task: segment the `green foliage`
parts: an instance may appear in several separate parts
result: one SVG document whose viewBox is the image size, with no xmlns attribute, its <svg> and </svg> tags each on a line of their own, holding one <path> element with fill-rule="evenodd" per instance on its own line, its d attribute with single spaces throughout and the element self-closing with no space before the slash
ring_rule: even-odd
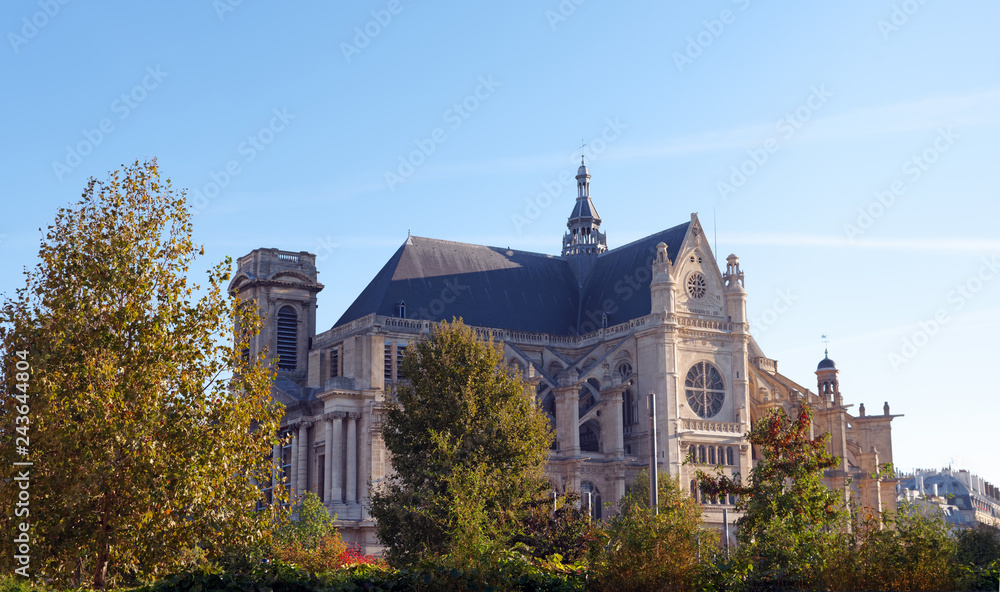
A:
<svg viewBox="0 0 1000 592">
<path fill-rule="evenodd" d="M 274 507 L 255 513 L 252 508 L 262 495 L 256 483 L 271 479 L 270 452 L 282 410 L 269 398 L 273 375 L 263 358 L 242 359 L 241 352 L 260 325 L 255 306 L 241 306 L 225 290 L 230 260 L 209 269 L 205 288 L 187 283 L 186 274 L 201 250 L 191 241 L 191 216 L 183 197 L 162 181 L 155 163 L 133 164 L 102 182 L 90 179 L 79 203 L 60 210 L 42 240 L 37 267 L 25 271 L 26 283 L 13 298 L 5 298 L 0 315 L 0 499 L 15 499 L 12 462 L 33 460 L 30 473 L 31 575 L 60 585 L 92 583 L 97 588 L 151 578 L 183 563 L 190 550 L 199 546 L 212 558 L 259 552 L 281 514 Z M 19 454 L 13 437 L 22 404 L 30 421 L 30 456 Z M 0 537 L 10 542 L 15 523 L 6 515 L 0 521 Z M 18 372 L 18 351 L 30 366 L 29 380 Z M 10 553 L 0 556 L 4 572 L 12 571 Z M 17 399 L 19 384 L 26 384 L 27 404 Z"/>
<path fill-rule="evenodd" d="M 981 525 L 975 528 L 963 529 L 957 532 L 955 560 L 958 580 L 956 589 L 973 590 L 997 590 L 1000 586 L 1000 530 Z"/>
<path fill-rule="evenodd" d="M 845 516 L 842 499 L 823 484 L 824 470 L 837 466 L 837 460 L 825 447 L 830 434 L 809 438 L 812 415 L 808 405 L 803 405 L 794 421 L 780 409 L 776 409 L 756 422 L 746 438 L 761 451 L 759 461 L 751 471 L 748 485 L 742 483 L 739 477 L 730 478 L 720 473 L 712 476 L 698 470 L 697 476 L 704 494 L 709 496 L 734 495 L 738 497 L 737 508 L 745 514 L 738 521 L 738 553 L 753 564 L 751 586 L 758 588 L 808 588 L 814 585 L 825 564 L 826 558 Z"/>
<path fill-rule="evenodd" d="M 517 524 L 517 509 L 548 487 L 544 474 L 551 434 L 547 418 L 535 401 L 533 389 L 507 369 L 500 344 L 478 340 L 473 331 L 459 320 L 434 326 L 430 336 L 407 349 L 402 370 L 407 379 L 398 385 L 394 399 L 388 402 L 381 431 L 396 473 L 384 483 L 372 485 L 371 514 L 377 521 L 378 537 L 387 546 L 389 559 L 397 565 L 415 564 L 424 556 L 449 556 L 457 567 L 474 564 L 473 558 L 498 553 Z"/>
<path fill-rule="evenodd" d="M 885 513 L 880 517 L 867 510 L 856 512 L 850 532 L 841 534 L 827 564 L 824 577 L 830 590 L 874 590 L 927 591 L 956 589 L 954 555 L 956 544 L 940 512 L 923 513 L 914 506 L 905 505 L 894 515 Z"/>
<path fill-rule="evenodd" d="M 528 555 L 537 559 L 544 559 L 557 554 L 563 559 L 572 563 L 583 559 L 597 540 L 597 530 L 601 527 L 592 522 L 586 511 L 579 508 L 580 496 L 579 492 L 570 492 L 558 498 L 556 509 L 553 512 L 553 500 L 545 496 L 524 504 L 519 529 L 507 544 L 511 547 L 520 544 Z"/>
<path fill-rule="evenodd" d="M 323 503 L 314 492 L 307 491 L 304 496 L 297 512 L 297 518 L 282 525 L 278 530 L 278 538 L 284 541 L 299 543 L 307 547 L 314 547 L 322 539 L 337 532 L 334 523 L 334 518 L 330 516 Z"/>
<path fill-rule="evenodd" d="M 962 529 L 957 534 L 957 541 L 956 558 L 959 563 L 980 566 L 986 566 L 1000 559 L 1000 530 L 982 525 L 975 528 Z"/>
<path fill-rule="evenodd" d="M 317 495 L 307 491 L 297 511 L 297 520 L 287 522 L 279 528 L 272 546 L 271 557 L 277 561 L 295 565 L 309 573 L 322 573 L 337 569 L 343 566 L 347 548 L 334 525 L 334 521 Z"/>
<path fill-rule="evenodd" d="M 653 515 L 648 508 L 649 502 L 648 474 L 644 470 L 634 481 L 629 493 L 623 498 L 619 514 L 612 518 L 605 531 L 607 540 L 604 549 L 594 558 L 589 589 L 600 591 L 692 590 L 697 585 L 699 570 L 697 560 L 699 545 L 707 549 L 715 549 L 717 535 L 703 527 L 700 507 L 679 489 L 677 480 L 661 472 L 658 482 L 658 515 Z"/>
</svg>

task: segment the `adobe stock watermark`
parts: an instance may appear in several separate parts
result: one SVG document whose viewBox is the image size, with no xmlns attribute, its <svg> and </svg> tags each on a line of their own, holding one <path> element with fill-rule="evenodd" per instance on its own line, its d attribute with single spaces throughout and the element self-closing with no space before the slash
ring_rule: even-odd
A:
<svg viewBox="0 0 1000 592">
<path fill-rule="evenodd" d="M 980 267 L 962 283 L 958 284 L 946 294 L 945 301 L 949 306 L 943 306 L 938 309 L 928 318 L 917 323 L 917 330 L 902 338 L 898 350 L 887 353 L 887 359 L 893 371 L 898 371 L 901 366 L 908 364 L 918 355 L 919 351 L 928 345 L 933 337 L 937 335 L 952 319 L 952 313 L 960 311 L 982 291 L 986 285 L 1000 273 L 1000 257 L 995 255 L 988 257 L 982 257 Z"/>
<path fill-rule="evenodd" d="M 248 136 L 236 146 L 236 151 L 242 158 L 242 163 L 250 163 L 274 141 L 277 135 L 284 131 L 296 116 L 288 112 L 287 107 L 272 109 L 272 115 L 267 124 Z M 229 186 L 233 179 L 243 172 L 243 168 L 239 160 L 234 158 L 229 160 L 220 170 L 212 170 L 209 174 L 211 180 L 201 188 L 192 190 L 192 213 L 196 214 L 204 210 L 212 200 L 219 196 L 223 190 Z"/>
<path fill-rule="evenodd" d="M 220 21 L 224 21 L 227 14 L 235 11 L 237 7 L 243 4 L 243 0 L 213 0 L 213 7 Z"/>
<path fill-rule="evenodd" d="M 723 9 L 716 18 L 702 21 L 702 29 L 693 35 L 685 37 L 687 43 L 683 53 L 678 51 L 673 52 L 672 58 L 679 73 L 683 73 L 685 67 L 691 64 L 705 53 L 703 52 L 724 34 L 727 27 L 735 22 L 739 13 L 729 9 Z M 732 4 L 737 5 L 740 12 L 745 11 L 750 6 L 751 0 L 731 0 Z"/>
<path fill-rule="evenodd" d="M 906 179 L 916 182 L 939 160 L 942 154 L 950 150 L 960 135 L 955 132 L 953 125 L 946 128 L 939 128 L 935 137 L 929 146 L 905 160 L 901 168 L 902 176 L 890 182 L 886 189 L 874 191 L 874 198 L 864 207 L 859 207 L 854 223 L 844 224 L 844 233 L 851 243 L 871 228 L 876 220 L 882 217 L 896 202 L 897 198 L 902 196 L 907 188 Z"/>
<path fill-rule="evenodd" d="M 457 276 L 443 281 L 444 285 L 440 291 L 439 296 L 431 300 L 427 305 L 416 310 L 414 315 L 410 315 L 408 311 L 404 318 L 420 320 L 436 321 L 445 318 L 441 316 L 450 304 L 456 302 L 463 292 L 470 291 L 470 286 L 461 284 Z"/>
<path fill-rule="evenodd" d="M 890 14 L 887 19 L 878 19 L 877 26 L 884 40 L 888 41 L 890 35 L 898 31 L 908 22 L 911 17 L 917 13 L 927 0 L 905 0 L 900 3 L 894 3 Z"/>
<path fill-rule="evenodd" d="M 109 116 L 101 119 L 94 128 L 84 128 L 80 131 L 83 138 L 74 145 L 66 145 L 66 155 L 61 161 L 57 160 L 52 161 L 51 166 L 57 180 L 61 182 L 66 174 L 70 173 L 81 165 L 85 157 L 91 155 L 116 128 L 114 122 Z M 109 107 L 112 113 L 117 115 L 118 121 L 123 121 L 129 117 L 139 105 L 147 99 L 149 93 L 159 87 L 162 82 L 169 74 L 161 70 L 159 63 L 155 67 L 147 65 L 143 79 L 128 91 L 122 93 L 110 103 Z"/>
<path fill-rule="evenodd" d="M 781 316 L 789 311 L 794 303 L 799 299 L 799 296 L 787 288 L 778 290 L 770 306 L 759 315 L 750 319 L 751 332 L 755 334 L 765 333 L 768 329 L 777 323 Z"/>
<path fill-rule="evenodd" d="M 625 273 L 613 286 L 615 296 L 598 303 L 599 307 L 588 310 L 581 316 L 578 327 L 568 326 L 568 333 L 573 336 L 582 336 L 616 324 L 613 317 L 620 309 L 620 305 L 627 303 L 637 294 L 645 290 L 648 294 L 649 286 L 648 282 L 652 279 L 652 265 L 656 255 L 656 247 L 651 245 L 647 250 L 639 265 L 629 272 Z"/>
<path fill-rule="evenodd" d="M 716 187 L 724 202 L 745 185 L 748 180 L 767 164 L 771 156 L 779 150 L 783 141 L 788 142 L 835 94 L 826 88 L 825 83 L 818 86 L 811 86 L 809 95 L 805 101 L 787 113 L 773 124 L 778 137 L 767 137 L 759 146 L 747 150 L 748 158 L 738 165 L 733 165 L 728 180 L 717 182 Z"/>
<path fill-rule="evenodd" d="M 587 0 L 561 0 L 557 5 L 555 10 L 546 10 L 545 15 L 547 21 L 552 31 L 555 31 L 558 25 L 567 21 L 569 17 L 576 13 L 577 7 L 584 4 Z"/>
<path fill-rule="evenodd" d="M 436 127 L 424 138 L 415 140 L 414 144 L 416 148 L 407 154 L 398 157 L 398 165 L 395 170 L 386 170 L 383 176 L 389 189 L 394 191 L 395 186 L 410 178 L 426 161 L 436 150 L 437 146 L 445 142 L 448 137 L 444 127 Z M 445 110 L 442 116 L 442 121 L 453 131 L 459 129 L 470 116 L 480 108 L 482 104 L 491 98 L 501 84 L 495 81 L 492 75 L 478 77 L 478 83 L 471 93 Z"/>
<path fill-rule="evenodd" d="M 575 151 L 569 156 L 570 167 L 560 171 L 555 180 L 545 181 L 541 184 L 542 190 L 533 198 L 525 198 L 525 208 L 519 213 L 511 214 L 511 220 L 517 232 L 522 232 L 524 227 L 530 224 L 540 216 L 542 211 L 546 209 L 563 194 L 564 189 L 576 186 L 575 173 L 579 165 L 577 160 L 580 156 L 579 151 Z M 605 119 L 605 126 L 600 135 L 593 137 L 590 141 L 585 143 L 583 154 L 591 164 L 598 161 L 601 155 L 607 150 L 608 146 L 620 138 L 624 130 L 628 129 L 629 125 L 623 124 L 618 117 Z"/>
<path fill-rule="evenodd" d="M 21 26 L 18 32 L 8 32 L 8 40 L 14 53 L 19 54 L 22 46 L 26 45 L 32 40 L 62 11 L 62 7 L 68 4 L 72 0 L 39 0 L 37 4 L 40 9 L 32 14 L 21 18 Z"/>
<path fill-rule="evenodd" d="M 334 242 L 335 238 L 331 236 L 327 236 L 316 240 L 316 262 L 323 262 L 330 258 L 336 250 L 340 247 L 340 243 Z"/>
<path fill-rule="evenodd" d="M 354 56 L 361 54 L 363 50 L 369 46 L 374 38 L 381 34 L 392 22 L 394 17 L 404 11 L 404 6 L 400 0 L 390 0 L 383 9 L 370 11 L 371 19 L 363 25 L 354 28 L 355 34 L 350 43 L 346 42 L 341 42 L 339 47 L 345 59 L 349 64 Z"/>
<path fill-rule="evenodd" d="M 12 463 L 18 474 L 12 479 L 17 485 L 17 501 L 11 500 L 14 506 L 13 515 L 19 519 L 16 526 L 11 522 L 11 529 L 14 534 L 13 541 L 15 567 L 14 572 L 24 577 L 30 577 L 31 544 L 30 513 L 30 474 L 33 463 L 30 459 L 30 436 L 31 424 L 29 392 L 32 369 L 28 351 L 15 351 L 14 372 L 13 376 L 15 380 L 11 394 L 15 405 L 11 410 L 15 428 L 10 435 L 14 440 L 14 451 L 19 459 Z"/>
</svg>

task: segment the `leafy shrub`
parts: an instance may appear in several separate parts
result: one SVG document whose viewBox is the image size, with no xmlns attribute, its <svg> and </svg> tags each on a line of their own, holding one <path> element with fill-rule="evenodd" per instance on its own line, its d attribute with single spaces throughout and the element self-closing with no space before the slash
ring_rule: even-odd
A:
<svg viewBox="0 0 1000 592">
<path fill-rule="evenodd" d="M 938 513 L 925 513 L 911 505 L 903 505 L 896 514 L 883 513 L 882 522 L 871 510 L 858 511 L 850 533 L 841 534 L 828 562 L 825 575 L 826 584 L 832 590 L 882 590 L 909 591 L 954 590 L 958 584 L 953 562 L 956 545 L 942 516 Z"/>
<path fill-rule="evenodd" d="M 700 544 L 707 549 L 715 548 L 714 532 L 704 529 L 701 520 L 701 510 L 690 497 L 682 493 L 675 479 L 663 473 L 659 481 L 658 514 L 653 515 L 648 508 L 648 487 L 642 487 L 648 480 L 643 471 L 635 480 L 631 493 L 623 499 L 620 513 L 611 520 L 605 530 L 606 544 L 593 560 L 589 590 L 613 592 L 672 590 L 692 590 L 698 577 L 697 555 Z"/>
<path fill-rule="evenodd" d="M 559 499 L 557 508 L 553 511 L 553 503 L 552 499 L 540 498 L 523 505 L 520 521 L 520 530 L 508 541 L 511 547 L 519 543 L 523 544 L 527 554 L 537 559 L 545 559 L 557 554 L 564 560 L 572 563 L 583 559 L 597 538 L 596 532 L 600 527 L 592 523 L 585 510 L 579 509 L 580 493 L 571 492 Z"/>
</svg>

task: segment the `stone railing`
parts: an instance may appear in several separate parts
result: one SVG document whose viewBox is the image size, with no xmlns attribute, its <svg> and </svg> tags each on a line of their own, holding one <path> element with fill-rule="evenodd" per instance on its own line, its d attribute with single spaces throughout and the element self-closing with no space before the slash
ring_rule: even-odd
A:
<svg viewBox="0 0 1000 592">
<path fill-rule="evenodd" d="M 742 434 L 744 430 L 742 424 L 731 422 L 724 422 L 705 420 L 683 419 L 683 425 L 685 429 L 707 432 L 713 432 L 733 434 Z"/>
<path fill-rule="evenodd" d="M 777 373 L 777 361 L 763 357 L 751 358 L 751 363 L 757 366 L 760 370 L 774 374 Z"/>
<path fill-rule="evenodd" d="M 579 347 L 609 337 L 624 337 L 631 332 L 646 325 L 650 320 L 646 317 L 642 317 L 579 336 L 550 334 L 479 327 L 471 327 L 480 338 L 519 344 Z M 316 335 L 313 342 L 317 344 L 324 344 L 354 332 L 376 326 L 388 329 L 415 332 L 428 332 L 433 322 L 424 320 L 382 316 L 372 313 L 358 319 Z"/>
<path fill-rule="evenodd" d="M 733 332 L 733 322 L 717 321 L 702 319 L 697 319 L 680 316 L 676 316 L 676 320 L 677 324 L 684 327 L 713 330 L 727 332 Z"/>
</svg>

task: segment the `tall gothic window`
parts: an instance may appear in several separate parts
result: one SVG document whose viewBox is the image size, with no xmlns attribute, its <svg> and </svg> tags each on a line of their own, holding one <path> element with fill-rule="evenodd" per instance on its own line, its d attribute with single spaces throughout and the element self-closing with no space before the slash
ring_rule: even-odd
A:
<svg viewBox="0 0 1000 592">
<path fill-rule="evenodd" d="M 403 358 L 407 349 L 407 346 L 397 345 L 396 366 L 396 372 L 397 380 L 402 380 L 405 378 L 402 371 Z"/>
<path fill-rule="evenodd" d="M 392 364 L 393 362 L 391 348 L 391 344 L 384 344 L 384 379 L 387 383 L 392 380 Z"/>
<path fill-rule="evenodd" d="M 278 370 L 297 370 L 298 330 L 298 317 L 296 311 L 290 306 L 282 306 L 277 313 L 277 343 L 276 352 L 279 357 Z"/>
<path fill-rule="evenodd" d="M 330 350 L 329 358 L 330 366 L 330 378 L 334 378 L 339 376 L 339 347 L 335 347 Z"/>
<path fill-rule="evenodd" d="M 591 517 L 596 520 L 602 520 L 602 501 L 600 491 L 593 482 L 587 481 L 581 481 L 581 494 L 588 493 L 590 494 L 591 502 Z M 583 503 L 583 498 L 580 503 Z M 585 497 L 581 495 L 581 498 Z"/>
<path fill-rule="evenodd" d="M 579 434 L 580 450 L 590 452 L 600 452 L 600 426 L 595 420 L 591 420 L 579 427 Z"/>
<path fill-rule="evenodd" d="M 636 398 L 630 389 L 626 389 L 623 394 L 623 417 L 625 425 L 632 425 L 638 423 L 638 406 Z"/>
</svg>

